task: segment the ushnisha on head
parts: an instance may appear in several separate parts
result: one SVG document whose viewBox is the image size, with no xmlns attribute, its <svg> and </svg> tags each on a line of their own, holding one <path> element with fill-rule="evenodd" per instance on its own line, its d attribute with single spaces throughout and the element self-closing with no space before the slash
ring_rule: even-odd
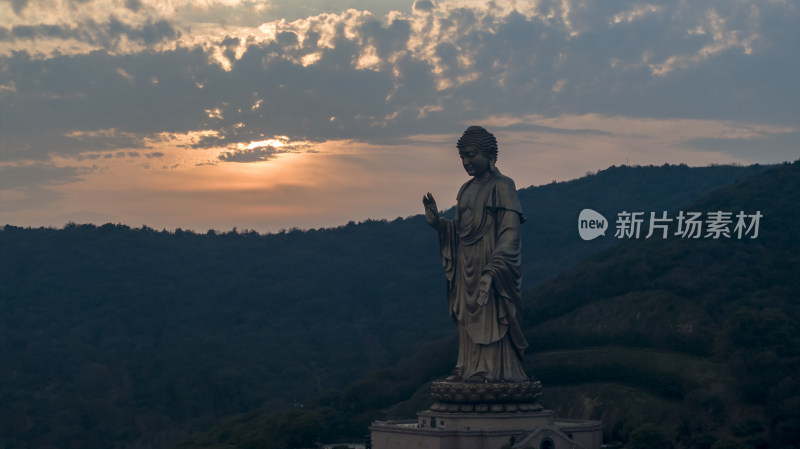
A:
<svg viewBox="0 0 800 449">
<path fill-rule="evenodd" d="M 487 172 L 495 172 L 495 163 L 497 159 L 498 149 L 496 137 L 481 126 L 470 126 L 463 134 L 456 144 L 465 169 L 470 176 L 481 177 Z"/>
<path fill-rule="evenodd" d="M 498 146 L 495 136 L 484 128 L 480 126 L 469 126 L 457 143 L 457 148 L 460 150 L 469 146 L 475 146 L 493 162 L 496 162 L 498 153 Z"/>
</svg>

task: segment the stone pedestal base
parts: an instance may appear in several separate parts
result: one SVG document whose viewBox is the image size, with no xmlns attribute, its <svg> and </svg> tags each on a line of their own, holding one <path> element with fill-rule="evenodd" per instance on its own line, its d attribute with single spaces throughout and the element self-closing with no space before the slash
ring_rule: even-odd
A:
<svg viewBox="0 0 800 449">
<path fill-rule="evenodd" d="M 448 412 L 484 413 L 523 412 L 529 412 L 542 410 L 542 406 L 535 402 L 541 394 L 541 383 L 537 381 L 517 382 L 473 383 L 440 381 L 431 383 L 431 393 L 436 402 L 431 407 L 431 411 Z"/>
<path fill-rule="evenodd" d="M 429 410 L 418 413 L 418 420 L 396 421 L 376 421 L 370 427 L 372 449 L 498 449 L 507 444 L 518 449 L 599 449 L 602 441 L 602 422 L 596 421 L 555 419 L 553 411 L 543 409 L 536 401 L 541 392 L 541 385 L 537 382 L 472 384 L 460 382 L 434 382 L 431 387 L 433 397 L 437 401 Z"/>
</svg>

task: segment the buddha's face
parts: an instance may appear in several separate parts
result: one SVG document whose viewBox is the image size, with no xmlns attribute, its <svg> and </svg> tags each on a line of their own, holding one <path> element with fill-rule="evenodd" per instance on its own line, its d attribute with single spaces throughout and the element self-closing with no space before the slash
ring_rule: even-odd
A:
<svg viewBox="0 0 800 449">
<path fill-rule="evenodd" d="M 486 173 L 489 169 L 489 158 L 475 146 L 470 145 L 458 150 L 462 161 L 462 163 L 466 171 L 470 176 L 479 177 Z"/>
</svg>

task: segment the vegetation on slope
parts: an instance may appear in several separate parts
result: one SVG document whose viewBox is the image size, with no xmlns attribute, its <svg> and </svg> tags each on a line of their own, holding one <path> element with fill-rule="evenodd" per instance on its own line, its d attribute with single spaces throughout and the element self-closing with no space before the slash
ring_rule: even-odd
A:
<svg viewBox="0 0 800 449">
<path fill-rule="evenodd" d="M 6 227 L 0 231 L 0 381 L 0 440 L 6 449 L 21 447 L 163 447 L 226 415 L 256 408 L 283 410 L 332 389 L 343 389 L 366 373 L 391 366 L 453 332 L 444 307 L 444 284 L 434 235 L 420 216 L 390 221 L 370 221 L 333 228 L 262 235 L 252 232 L 161 232 L 145 227 L 134 229 L 121 225 L 70 225 L 61 230 Z M 762 167 L 614 167 L 579 180 L 521 190 L 520 197 L 530 221 L 524 226 L 526 285 L 531 286 L 576 262 L 580 257 L 614 243 L 611 239 L 583 242 L 574 233 L 578 211 L 587 206 L 605 213 L 623 208 L 674 209 L 697 198 L 710 189 L 766 169 Z M 355 396 L 367 399 L 347 412 L 358 423 L 368 420 L 355 411 L 391 405 L 362 392 Z M 328 407 L 352 400 L 352 393 L 334 401 L 328 394 Z M 419 388 L 415 383 L 404 394 Z"/>
<path fill-rule="evenodd" d="M 794 162 L 719 190 L 690 206 L 694 211 L 762 211 L 760 230 L 757 239 L 682 239 L 630 240 L 590 258 L 530 292 L 525 311 L 528 339 L 537 343 L 531 366 L 546 385 L 577 387 L 559 389 L 550 404 L 564 414 L 584 407 L 584 413 L 605 420 L 614 439 L 627 439 L 633 427 L 653 421 L 679 447 L 706 448 L 716 439 L 754 448 L 791 448 L 800 440 L 800 385 L 796 380 L 800 370 L 800 246 L 800 208 L 800 162 Z M 650 401 L 640 397 L 627 399 L 615 389 L 593 384 L 611 382 L 633 387 L 660 398 L 649 407 L 640 407 Z M 609 345 L 625 348 L 617 356 L 607 353 Z M 587 409 L 585 403 L 597 403 Z M 663 400 L 673 405 L 665 408 Z"/>
</svg>

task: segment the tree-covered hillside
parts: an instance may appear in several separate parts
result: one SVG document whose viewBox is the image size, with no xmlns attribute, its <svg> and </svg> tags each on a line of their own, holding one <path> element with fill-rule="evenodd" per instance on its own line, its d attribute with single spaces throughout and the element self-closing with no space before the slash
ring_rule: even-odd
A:
<svg viewBox="0 0 800 449">
<path fill-rule="evenodd" d="M 164 447 L 226 415 L 256 408 L 284 409 L 332 389 L 343 388 L 374 370 L 395 365 L 454 332 L 444 306 L 444 283 L 434 234 L 419 216 L 391 221 L 370 221 L 333 228 L 262 235 L 252 232 L 161 232 L 145 227 L 133 229 L 123 225 L 69 225 L 62 229 L 25 229 L 6 225 L 0 232 L 0 416 L 0 443 L 4 448 L 73 447 Z M 630 208 L 674 210 L 716 188 L 765 170 L 762 166 L 690 168 L 682 165 L 657 167 L 615 167 L 575 181 L 525 189 L 519 193 L 530 222 L 524 226 L 526 283 L 528 287 L 570 266 L 581 257 L 613 244 L 613 239 L 582 242 L 576 234 L 577 213 L 586 206 L 602 211 Z M 350 392 L 348 397 L 326 396 L 331 405 L 357 397 L 369 404 L 354 409 L 376 409 L 383 399 Z M 380 376 L 366 385 L 381 385 Z"/>
<path fill-rule="evenodd" d="M 709 441 L 728 439 L 749 448 L 795 448 L 800 440 L 800 284 L 800 160 L 741 181 L 716 191 L 685 210 L 708 212 L 721 211 L 762 213 L 758 236 L 687 239 L 672 234 L 669 239 L 633 239 L 591 257 L 531 291 L 526 298 L 527 337 L 535 344 L 530 366 L 547 385 L 558 386 L 548 400 L 562 414 L 589 414 L 606 422 L 615 438 L 625 438 L 632 427 L 648 421 L 656 422 L 665 435 L 680 447 L 704 449 Z"/>
<path fill-rule="evenodd" d="M 757 238 L 642 239 L 630 240 L 591 257 L 529 293 L 526 299 L 526 334 L 531 344 L 525 368 L 546 385 L 541 402 L 563 417 L 603 419 L 609 447 L 712 449 L 795 449 L 800 438 L 800 282 L 800 208 L 800 160 L 716 191 L 686 208 L 695 211 L 760 211 L 763 215 Z M 279 412 L 255 411 L 229 419 L 177 446 L 181 449 L 196 448 L 223 449 L 253 447 L 277 449 L 308 446 L 317 441 L 360 438 L 370 420 L 412 416 L 432 403 L 426 386 L 430 380 L 447 373 L 456 347 L 452 339 L 432 345 L 393 369 L 371 373 L 341 391 L 328 393 L 306 403 L 305 409 Z"/>
</svg>

